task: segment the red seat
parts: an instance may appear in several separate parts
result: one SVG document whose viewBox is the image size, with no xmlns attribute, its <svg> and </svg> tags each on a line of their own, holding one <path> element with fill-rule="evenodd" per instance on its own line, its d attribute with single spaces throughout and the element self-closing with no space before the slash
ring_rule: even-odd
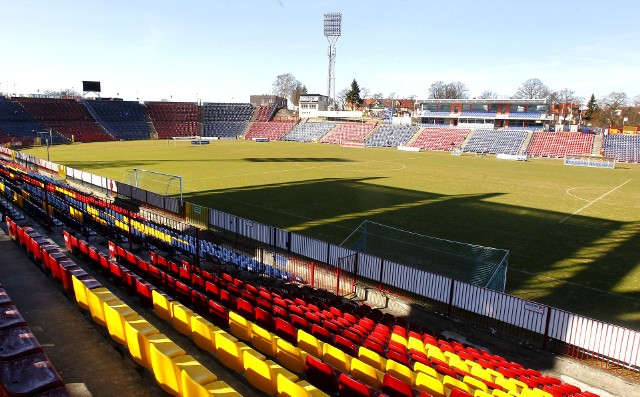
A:
<svg viewBox="0 0 640 397">
<path fill-rule="evenodd" d="M 275 322 L 275 334 L 287 341 L 293 344 L 297 344 L 297 329 L 289 322 L 279 317 L 276 317 Z"/>
<path fill-rule="evenodd" d="M 392 350 L 388 350 L 387 355 L 387 359 L 393 360 L 398 362 L 407 366 L 410 366 L 408 358 L 406 354 L 407 353 L 402 353 Z"/>
<path fill-rule="evenodd" d="M 29 328 L 25 326 L 17 326 L 0 331 L 0 361 L 4 361 L 13 359 L 38 352 L 42 352 L 42 348 Z"/>
<path fill-rule="evenodd" d="M 225 307 L 218 303 L 212 300 L 209 300 L 209 313 L 214 324 L 226 328 L 229 326 L 229 322 L 228 311 Z"/>
<path fill-rule="evenodd" d="M 333 344 L 333 340 L 332 335 L 330 331 L 314 323 L 311 327 L 311 334 L 317 338 L 319 340 L 325 343 Z"/>
<path fill-rule="evenodd" d="M 334 338 L 334 344 L 336 347 L 352 357 L 356 357 L 358 356 L 357 352 L 357 348 L 352 341 L 340 335 L 336 334 Z"/>
<path fill-rule="evenodd" d="M 326 393 L 333 394 L 338 391 L 338 378 L 337 374 L 332 367 L 325 363 L 324 363 L 311 355 L 306 356 L 305 372 L 306 378 L 310 383 Z"/>
<path fill-rule="evenodd" d="M 381 390 L 389 397 L 413 397 L 414 391 L 411 386 L 405 382 L 398 379 L 392 376 L 385 372 L 383 379 Z"/>
<path fill-rule="evenodd" d="M 197 312 L 204 313 L 208 312 L 209 306 L 208 308 L 208 304 L 209 298 L 201 292 L 198 291 L 192 288 L 191 292 L 193 305 Z"/>
<path fill-rule="evenodd" d="M 362 382 L 356 380 L 343 373 L 338 378 L 339 396 L 360 397 L 373 397 L 381 394 L 371 387 Z"/>
<path fill-rule="evenodd" d="M 347 339 L 353 342 L 353 343 L 357 345 L 361 345 L 362 343 L 362 338 L 357 334 L 356 333 L 349 330 L 344 330 L 343 332 L 343 336 Z"/>
<path fill-rule="evenodd" d="M 145 280 L 141 279 L 136 279 L 136 295 L 138 296 L 140 304 L 151 309 L 153 306 L 152 291 L 156 288 Z"/>
<path fill-rule="evenodd" d="M 255 323 L 269 331 L 272 332 L 275 330 L 275 321 L 272 315 L 267 311 L 260 307 L 255 308 Z"/>
<path fill-rule="evenodd" d="M 451 391 L 451 394 L 450 392 L 449 397 L 473 397 L 472 395 L 462 390 L 455 388 L 454 387 Z"/>
<path fill-rule="evenodd" d="M 291 314 L 291 322 L 293 326 L 299 329 L 302 329 L 308 332 L 310 332 L 311 327 L 306 319 L 295 314 Z"/>
<path fill-rule="evenodd" d="M 250 321 L 253 321 L 255 317 L 253 305 L 248 301 L 242 298 L 238 298 L 236 301 L 236 306 L 238 313 L 246 319 Z"/>
<path fill-rule="evenodd" d="M 210 298 L 215 299 L 219 299 L 219 293 L 220 293 L 219 289 L 217 285 L 210 281 L 205 281 L 205 294 Z"/>
<path fill-rule="evenodd" d="M 278 317 L 288 321 L 290 321 L 291 317 L 291 316 L 287 310 L 279 306 L 273 306 L 272 308 L 272 312 L 275 317 Z"/>
</svg>

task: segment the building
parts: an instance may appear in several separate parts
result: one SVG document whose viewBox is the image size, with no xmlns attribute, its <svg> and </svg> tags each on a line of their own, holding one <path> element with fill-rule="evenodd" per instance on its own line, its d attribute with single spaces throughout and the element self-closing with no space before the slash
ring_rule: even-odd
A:
<svg viewBox="0 0 640 397">
<path fill-rule="evenodd" d="M 316 117 L 319 112 L 327 111 L 329 104 L 329 97 L 324 95 L 316 94 L 300 94 L 299 105 L 299 118 L 307 118 Z"/>
<path fill-rule="evenodd" d="M 416 101 L 416 111 L 414 116 L 420 124 L 433 124 L 453 127 L 480 128 L 508 128 L 546 129 L 549 124 L 553 124 L 553 117 L 549 100 L 545 99 L 429 99 Z"/>
</svg>

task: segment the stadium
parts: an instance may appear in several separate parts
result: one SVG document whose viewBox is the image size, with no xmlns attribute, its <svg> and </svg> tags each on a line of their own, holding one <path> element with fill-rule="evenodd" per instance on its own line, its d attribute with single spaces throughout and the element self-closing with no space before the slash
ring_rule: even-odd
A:
<svg viewBox="0 0 640 397">
<path fill-rule="evenodd" d="M 324 14 L 329 62 L 328 95 L 301 92 L 296 110 L 280 95 L 254 95 L 240 101 L 126 100 L 120 97 L 102 97 L 99 81 L 83 81 L 83 95 L 14 94 L 0 94 L 0 310 L 0 396 L 204 396 L 539 397 L 632 396 L 640 391 L 640 308 L 637 242 L 640 235 L 640 135 L 637 127 L 624 124 L 596 133 L 574 119 L 564 124 L 553 100 L 533 98 L 366 99 L 341 111 L 335 104 L 335 45 L 341 29 L 341 13 Z"/>
</svg>

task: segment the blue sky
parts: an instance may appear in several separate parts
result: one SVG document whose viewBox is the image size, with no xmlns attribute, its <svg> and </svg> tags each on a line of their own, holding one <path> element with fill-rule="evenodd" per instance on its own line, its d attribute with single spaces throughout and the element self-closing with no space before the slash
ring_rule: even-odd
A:
<svg viewBox="0 0 640 397">
<path fill-rule="evenodd" d="M 464 1 L 398 0 L 376 1 L 256 0 L 178 1 L 116 0 L 104 1 L 82 0 L 2 0 L 0 23 L 0 91 L 21 94 L 36 93 L 45 89 L 81 88 L 81 80 L 101 80 L 103 96 L 119 96 L 127 100 L 220 101 L 247 102 L 251 94 L 270 93 L 277 74 L 291 73 L 313 92 L 327 94 L 327 42 L 323 34 L 323 13 L 340 11 L 343 15 L 342 37 L 337 42 L 336 91 L 348 87 L 354 78 L 373 93 L 426 98 L 429 86 L 437 80 L 465 82 L 472 97 L 487 89 L 509 97 L 528 78 L 539 78 L 552 89 L 571 88 L 581 97 L 601 97 L 612 91 L 625 91 L 630 98 L 640 94 L 640 30 L 638 26 L 640 4 L 637 0 L 579 1 Z"/>
</svg>

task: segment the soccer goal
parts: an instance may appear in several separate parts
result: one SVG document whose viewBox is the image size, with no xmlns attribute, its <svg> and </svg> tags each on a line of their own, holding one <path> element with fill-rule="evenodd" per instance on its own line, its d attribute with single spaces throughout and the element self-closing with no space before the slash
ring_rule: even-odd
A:
<svg viewBox="0 0 640 397">
<path fill-rule="evenodd" d="M 501 292 L 505 291 L 509 254 L 508 250 L 494 248 L 453 241 L 416 233 L 369 221 L 364 221 L 342 242 L 340 246 L 406 265 L 422 269 L 474 285 L 480 286 Z"/>
<path fill-rule="evenodd" d="M 598 156 L 590 155 L 566 155 L 564 161 L 564 165 L 575 166 L 583 166 L 597 168 L 604 168 L 615 169 L 615 158 L 611 157 Z"/>
<path fill-rule="evenodd" d="M 137 168 L 126 170 L 123 182 L 132 186 L 166 196 L 179 197 L 181 206 L 183 202 L 182 176 L 143 169 Z"/>
</svg>

